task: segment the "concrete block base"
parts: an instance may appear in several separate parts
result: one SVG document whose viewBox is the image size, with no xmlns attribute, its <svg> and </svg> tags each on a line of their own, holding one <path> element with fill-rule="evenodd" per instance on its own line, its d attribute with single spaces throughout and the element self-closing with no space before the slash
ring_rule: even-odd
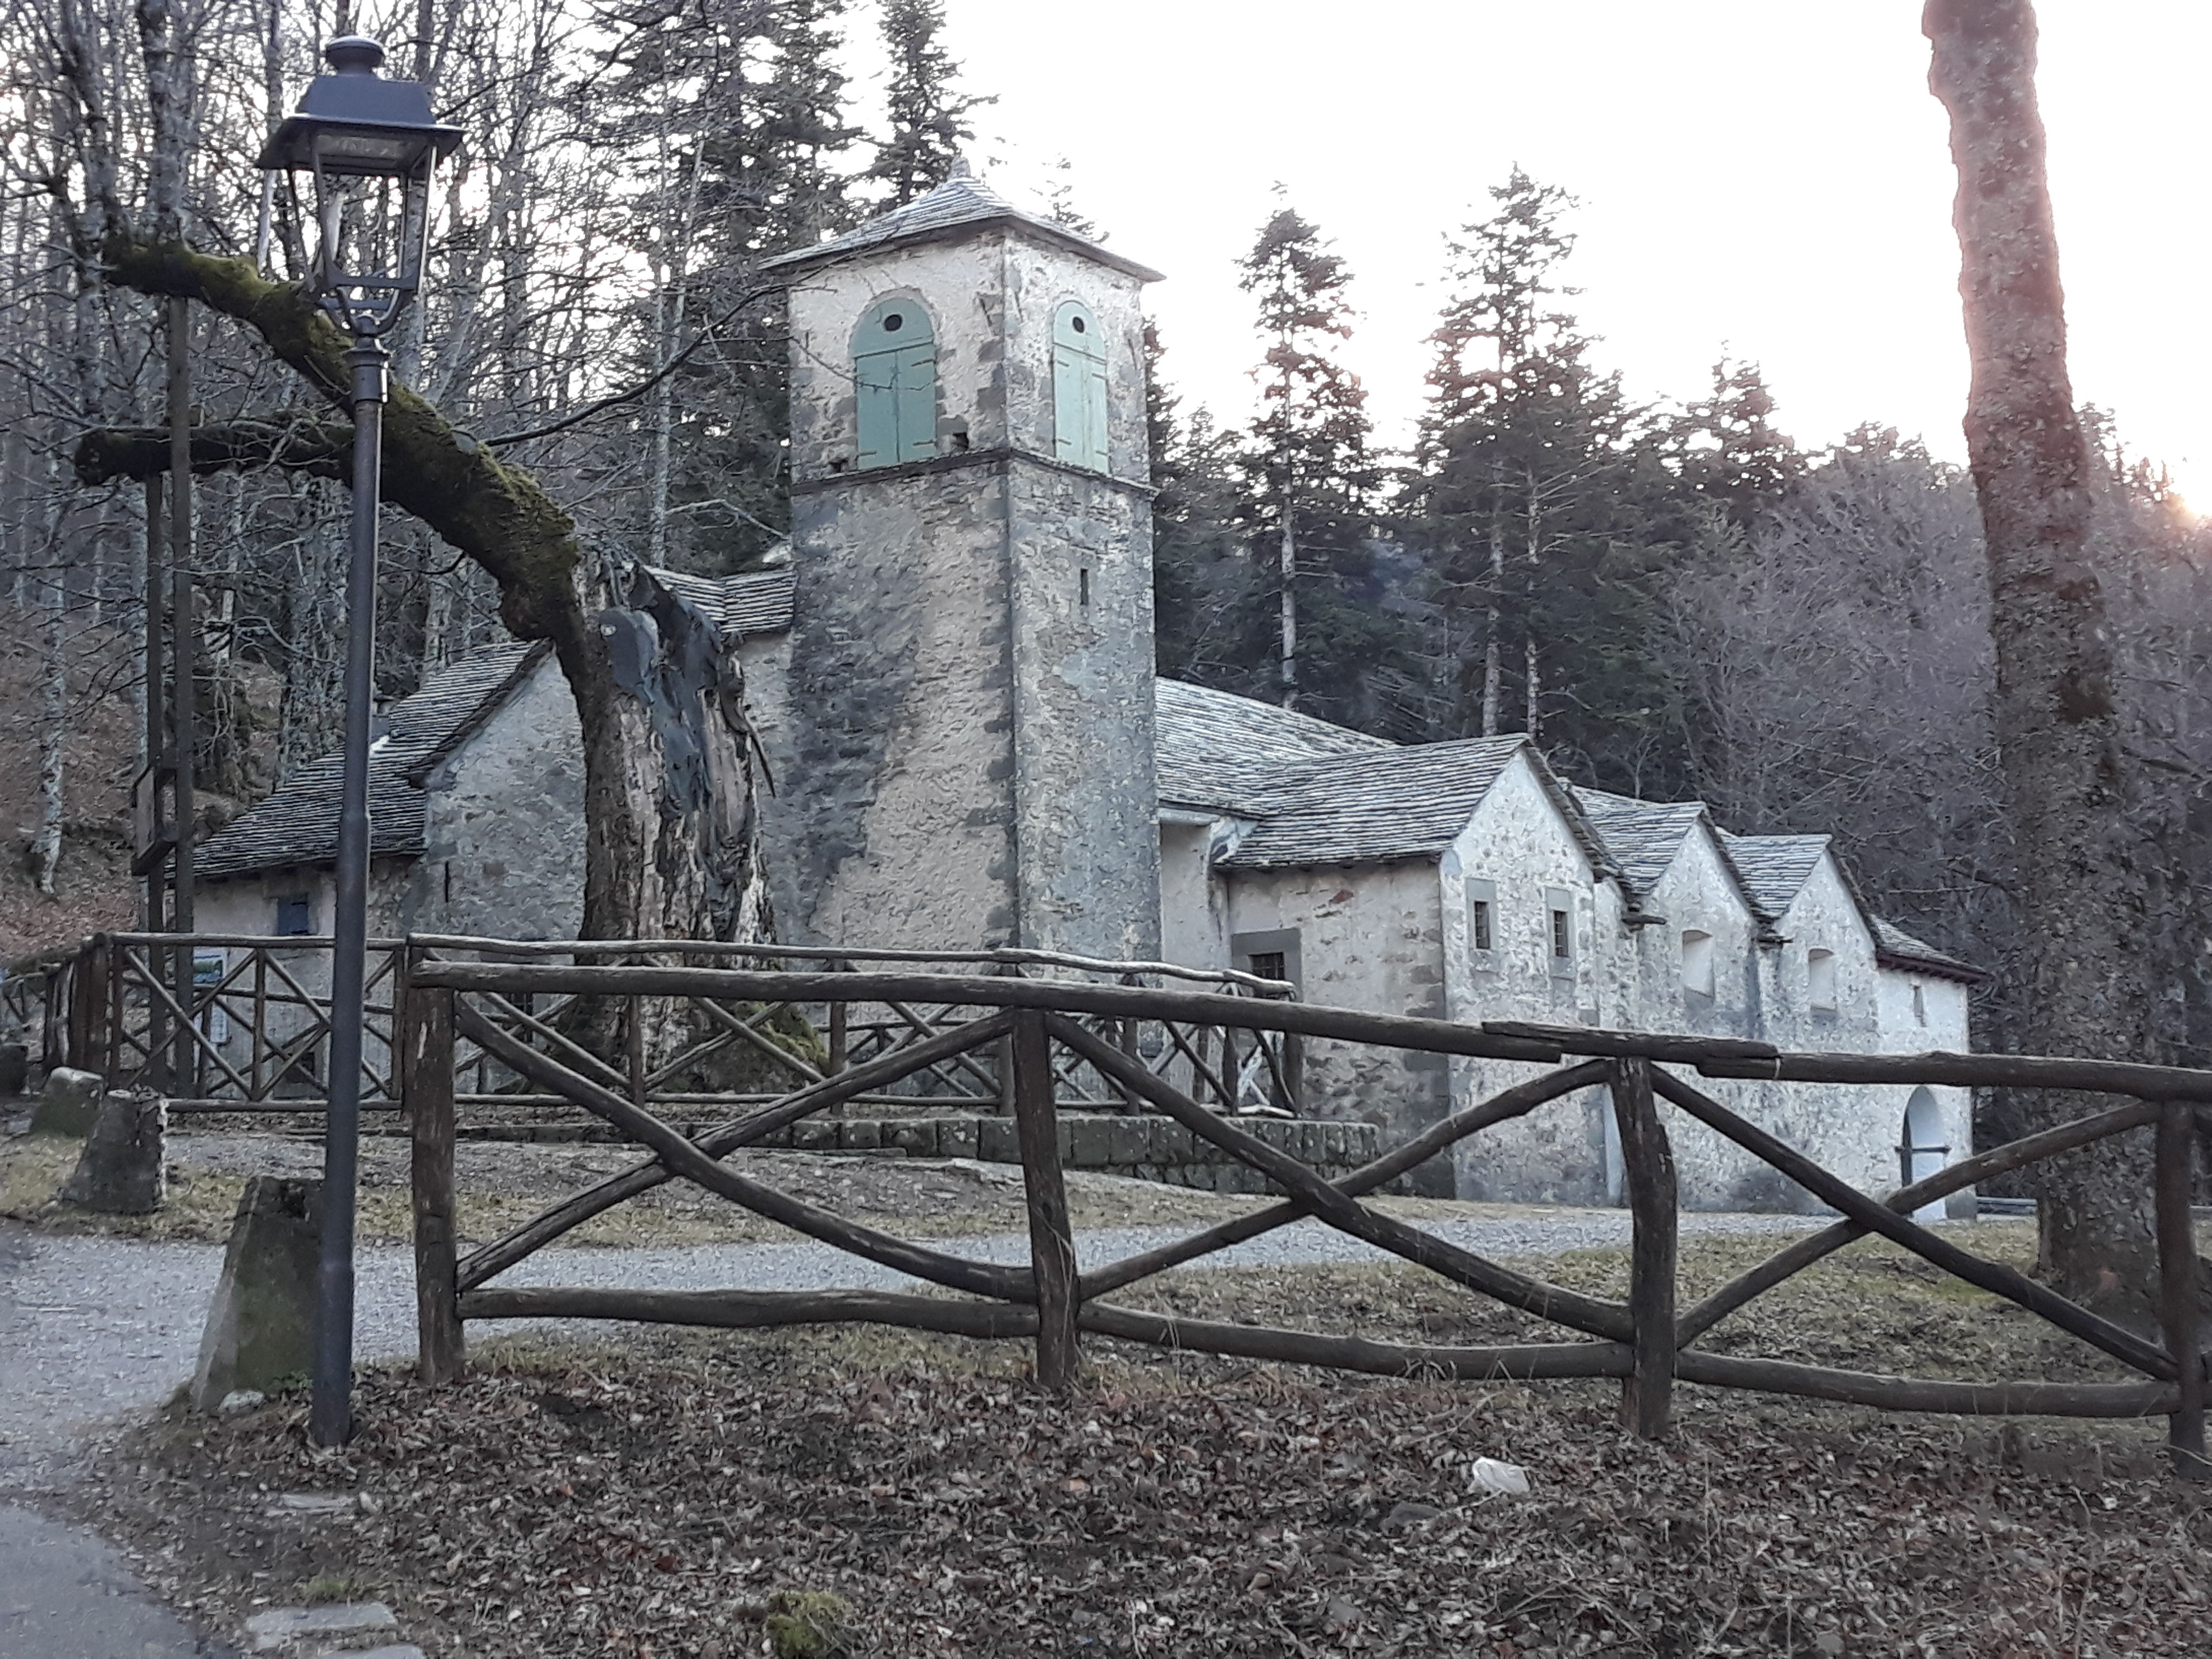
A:
<svg viewBox="0 0 2212 1659">
<path fill-rule="evenodd" d="M 47 1074 L 32 1124 L 32 1133 L 82 1139 L 91 1134 L 104 1094 L 104 1080 L 96 1073 L 65 1067 L 55 1067 Z"/>
<path fill-rule="evenodd" d="M 306 1375 L 312 1369 L 321 1212 L 319 1180 L 257 1176 L 248 1180 L 235 1216 L 189 1397 L 193 1410 L 211 1413 L 235 1390 L 269 1390 L 282 1382 Z"/>
<path fill-rule="evenodd" d="M 63 1202 L 101 1213 L 142 1214 L 158 1209 L 165 1196 L 166 1102 L 149 1092 L 130 1091 L 103 1097 L 76 1170 L 60 1192 Z"/>
</svg>

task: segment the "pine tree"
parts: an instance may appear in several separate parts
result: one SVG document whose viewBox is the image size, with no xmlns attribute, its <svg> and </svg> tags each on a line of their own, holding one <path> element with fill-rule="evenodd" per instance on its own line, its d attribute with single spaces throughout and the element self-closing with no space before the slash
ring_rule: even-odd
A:
<svg viewBox="0 0 2212 1659">
<path fill-rule="evenodd" d="M 1686 770 L 1679 696 L 1648 628 L 1654 573 L 1701 531 L 1660 429 L 1625 398 L 1618 377 L 1590 363 L 1591 339 L 1559 302 L 1577 292 L 1560 280 L 1575 240 L 1561 222 L 1573 199 L 1516 169 L 1491 193 L 1498 210 L 1449 245 L 1455 291 L 1432 338 L 1437 350 L 1406 501 L 1419 528 L 1433 613 L 1438 737 L 1523 730 L 1543 741 L 1556 757 L 1615 786 L 1666 787 Z"/>
<path fill-rule="evenodd" d="M 1382 471 L 1371 448 L 1364 389 L 1335 355 L 1351 331 L 1348 267 L 1311 223 L 1285 206 L 1273 215 L 1240 266 L 1240 286 L 1258 301 L 1260 333 L 1268 344 L 1259 374 L 1262 404 L 1244 459 L 1246 526 L 1255 571 L 1272 568 L 1272 579 L 1253 584 L 1275 603 L 1275 695 L 1282 703 L 1356 724 L 1371 718 L 1364 676 L 1395 650 L 1397 629 L 1382 605 L 1370 544 Z M 1254 647 L 1264 638 L 1265 620 L 1255 614 L 1249 626 Z"/>
<path fill-rule="evenodd" d="M 1792 441 L 1771 422 L 1777 404 L 1757 363 L 1723 359 L 1713 366 L 1713 396 L 1689 405 L 1679 430 L 1685 447 L 1680 464 L 1685 482 L 1699 498 L 1711 503 L 1735 529 L 1749 534 L 1778 506 L 1805 472 L 1807 461 Z"/>
<path fill-rule="evenodd" d="M 902 206 L 951 178 L 961 142 L 975 136 L 964 120 L 970 111 L 995 100 L 967 96 L 954 87 L 961 69 L 939 42 L 945 19 L 942 0 L 885 0 L 880 27 L 893 66 L 886 91 L 890 129 L 866 176 L 889 186 L 889 206 Z"/>
<path fill-rule="evenodd" d="M 1156 327 L 1147 322 L 1143 337 L 1147 367 L 1146 414 L 1152 485 L 1156 657 L 1159 674 L 1246 694 L 1258 690 L 1239 635 L 1250 607 L 1251 571 L 1238 527 L 1237 434 L 1218 428 L 1203 408 L 1184 421 L 1159 369 L 1164 350 Z"/>
</svg>

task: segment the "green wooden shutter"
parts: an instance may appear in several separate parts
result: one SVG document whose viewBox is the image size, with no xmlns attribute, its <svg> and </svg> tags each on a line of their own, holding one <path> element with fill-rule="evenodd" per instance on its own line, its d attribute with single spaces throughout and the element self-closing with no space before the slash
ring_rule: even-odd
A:
<svg viewBox="0 0 2212 1659">
<path fill-rule="evenodd" d="M 908 460 L 930 458 L 936 453 L 936 366 L 933 343 L 906 347 L 897 354 L 896 380 L 897 459 Z"/>
<path fill-rule="evenodd" d="M 1109 470 L 1109 407 L 1104 356 L 1097 321 L 1088 308 L 1075 301 L 1066 301 L 1055 313 L 1053 343 L 1053 363 L 1055 455 L 1072 465 L 1102 471 Z"/>
<path fill-rule="evenodd" d="M 866 469 L 935 455 L 936 380 L 933 333 L 926 311 L 911 300 L 878 301 L 864 317 L 853 342 L 857 418 L 856 466 Z"/>
</svg>

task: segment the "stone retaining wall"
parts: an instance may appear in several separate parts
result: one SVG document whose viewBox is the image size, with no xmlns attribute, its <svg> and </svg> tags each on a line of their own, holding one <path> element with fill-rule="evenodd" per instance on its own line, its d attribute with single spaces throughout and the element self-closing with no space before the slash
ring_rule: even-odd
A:
<svg viewBox="0 0 2212 1659">
<path fill-rule="evenodd" d="M 1062 1114 L 1058 1124 L 1063 1166 L 1209 1190 L 1256 1194 L 1267 1190 L 1259 1174 L 1171 1121 L 1149 1115 Z M 820 1152 L 969 1158 L 1009 1164 L 1018 1163 L 1015 1125 L 1012 1118 L 950 1115 L 878 1119 L 816 1117 L 801 1121 L 760 1143 L 763 1146 Z M 1237 1128 L 1301 1160 L 1332 1179 L 1374 1159 L 1381 1150 L 1380 1130 L 1364 1122 L 1237 1118 Z M 596 1125 L 472 1126 L 462 1124 L 461 1139 L 619 1140 L 612 1131 Z M 706 1126 L 686 1126 L 694 1133 Z"/>
</svg>

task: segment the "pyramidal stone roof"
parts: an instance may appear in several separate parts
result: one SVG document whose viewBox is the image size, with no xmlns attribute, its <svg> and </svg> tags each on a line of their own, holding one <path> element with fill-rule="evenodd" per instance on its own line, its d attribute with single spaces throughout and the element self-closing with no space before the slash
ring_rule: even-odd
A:
<svg viewBox="0 0 2212 1659">
<path fill-rule="evenodd" d="M 848 258 L 908 243 L 947 240 L 987 227 L 1006 226 L 1074 250 L 1146 283 L 1163 280 L 1160 272 L 1127 258 L 1048 217 L 1015 204 L 975 176 L 962 161 L 946 181 L 914 201 L 894 209 L 848 233 L 812 246 L 790 251 L 763 261 L 760 270 L 787 276 L 811 265 Z"/>
</svg>

